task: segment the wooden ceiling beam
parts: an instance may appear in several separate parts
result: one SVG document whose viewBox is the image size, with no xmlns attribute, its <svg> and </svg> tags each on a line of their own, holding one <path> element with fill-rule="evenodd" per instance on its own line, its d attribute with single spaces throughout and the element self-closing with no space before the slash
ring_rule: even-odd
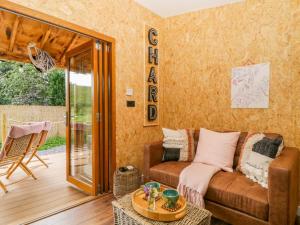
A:
<svg viewBox="0 0 300 225">
<path fill-rule="evenodd" d="M 74 34 L 71 39 L 67 46 L 61 55 L 58 61 L 62 64 L 65 64 L 61 61 L 64 59 L 66 52 L 67 52 L 71 49 L 72 49 L 73 46 L 76 42 L 79 37 L 77 34 Z"/>
<path fill-rule="evenodd" d="M 0 59 L 7 60 L 17 61 L 22 62 L 30 62 L 29 58 L 22 54 L 18 54 L 11 52 L 7 52 L 9 51 L 2 49 L 4 50 L 0 50 Z"/>
<path fill-rule="evenodd" d="M 46 32 L 40 44 L 40 48 L 43 49 L 43 48 L 47 42 L 49 38 L 52 31 L 50 27 L 49 27 Z"/>
<path fill-rule="evenodd" d="M 18 31 L 18 27 L 20 22 L 20 18 L 18 15 L 15 20 L 13 25 L 13 29 L 11 35 L 9 47 L 8 51 L 11 52 L 13 51 L 13 49 L 15 42 L 16 36 Z"/>
<path fill-rule="evenodd" d="M 26 63 L 32 63 L 26 54 L 25 55 L 21 54 L 17 54 L 13 52 L 8 52 L 7 50 L 1 49 L 0 50 L 0 60 L 10 61 L 14 61 Z M 59 62 L 60 63 L 56 63 L 56 67 L 63 68 L 64 68 L 64 65 Z"/>
<path fill-rule="evenodd" d="M 3 12 L 4 11 L 0 10 L 0 18 L 2 22 L 4 19 Z"/>
</svg>

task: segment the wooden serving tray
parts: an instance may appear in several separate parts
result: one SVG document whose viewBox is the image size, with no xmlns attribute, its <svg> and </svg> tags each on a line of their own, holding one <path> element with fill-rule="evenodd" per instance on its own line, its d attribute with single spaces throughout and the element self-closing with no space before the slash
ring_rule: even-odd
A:
<svg viewBox="0 0 300 225">
<path fill-rule="evenodd" d="M 132 195 L 132 205 L 135 211 L 145 217 L 156 221 L 162 221 L 167 222 L 174 221 L 178 220 L 182 218 L 186 215 L 186 201 L 181 195 L 179 198 L 178 203 L 182 206 L 177 211 L 173 212 L 171 212 L 167 210 L 162 208 L 162 205 L 166 202 L 161 198 L 156 201 L 156 209 L 153 211 L 148 209 L 148 203 L 149 202 L 144 199 L 144 193 L 143 189 L 137 189 Z"/>
</svg>

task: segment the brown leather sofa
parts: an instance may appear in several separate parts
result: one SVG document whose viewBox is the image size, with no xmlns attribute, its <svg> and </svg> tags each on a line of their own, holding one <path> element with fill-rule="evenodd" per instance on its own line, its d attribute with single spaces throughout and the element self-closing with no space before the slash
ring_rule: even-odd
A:
<svg viewBox="0 0 300 225">
<path fill-rule="evenodd" d="M 295 221 L 298 200 L 297 197 L 298 189 L 299 153 L 297 148 L 285 147 L 280 156 L 272 161 L 269 170 L 269 188 L 267 189 L 245 177 L 242 173 L 235 171 L 232 173 L 221 171 L 215 174 L 211 180 L 205 197 L 206 207 L 215 217 L 233 225 L 293 225 Z M 163 184 L 176 188 L 178 184 L 180 172 L 191 163 L 187 162 L 161 162 L 163 152 L 162 141 L 158 141 L 150 144 L 145 144 L 144 157 L 144 173 L 145 181 L 152 180 L 157 181 Z M 240 136 L 234 158 L 234 169 L 236 166 L 239 158 L 242 145 L 248 133 L 242 132 Z M 199 131 L 195 131 L 195 145 L 197 145 L 199 136 Z M 268 133 L 267 136 L 274 137 L 275 134 Z"/>
</svg>

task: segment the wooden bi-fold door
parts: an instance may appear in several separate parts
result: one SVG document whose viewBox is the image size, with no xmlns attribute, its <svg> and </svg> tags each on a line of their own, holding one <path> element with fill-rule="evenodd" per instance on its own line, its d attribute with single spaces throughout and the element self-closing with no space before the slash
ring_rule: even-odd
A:
<svg viewBox="0 0 300 225">
<path fill-rule="evenodd" d="M 111 182 L 112 167 L 111 140 L 111 60 L 110 45 L 105 42 L 94 40 L 75 48 L 66 53 L 67 68 L 66 109 L 66 123 L 67 173 L 67 180 L 90 195 L 95 195 L 109 191 Z"/>
</svg>

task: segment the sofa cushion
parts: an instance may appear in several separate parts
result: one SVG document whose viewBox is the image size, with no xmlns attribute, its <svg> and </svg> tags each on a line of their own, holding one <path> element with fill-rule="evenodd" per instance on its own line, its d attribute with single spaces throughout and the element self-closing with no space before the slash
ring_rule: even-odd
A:
<svg viewBox="0 0 300 225">
<path fill-rule="evenodd" d="M 233 162 L 233 168 L 235 168 L 237 166 L 240 155 L 241 149 L 244 142 L 246 138 L 248 133 L 246 132 L 241 132 L 240 135 L 239 139 L 237 143 L 236 149 Z M 194 135 L 195 150 L 196 149 L 197 149 L 198 142 L 199 138 L 199 135 L 200 131 L 199 130 L 195 130 Z M 227 132 L 229 132 L 228 130 Z"/>
<path fill-rule="evenodd" d="M 161 163 L 150 168 L 150 179 L 153 180 L 157 181 L 163 184 L 173 187 L 177 187 L 179 180 L 179 176 L 182 170 L 189 165 L 190 165 L 190 162 L 178 162 L 171 161 L 167 162 Z"/>
<path fill-rule="evenodd" d="M 210 165 L 215 166 L 229 172 L 233 172 L 232 165 L 233 167 L 233 158 L 235 153 L 236 147 L 240 134 L 240 132 L 217 132 L 205 129 L 206 128 L 201 128 L 200 133 L 196 156 L 195 157 L 194 162 L 198 163 L 202 163 Z"/>
<path fill-rule="evenodd" d="M 205 199 L 212 201 L 231 208 L 236 209 L 243 212 L 255 217 L 259 218 L 263 220 L 268 220 L 269 205 L 268 200 L 268 191 L 264 188 L 258 184 L 252 181 L 239 172 L 232 173 L 220 171 L 214 175 L 209 184 Z"/>
</svg>

